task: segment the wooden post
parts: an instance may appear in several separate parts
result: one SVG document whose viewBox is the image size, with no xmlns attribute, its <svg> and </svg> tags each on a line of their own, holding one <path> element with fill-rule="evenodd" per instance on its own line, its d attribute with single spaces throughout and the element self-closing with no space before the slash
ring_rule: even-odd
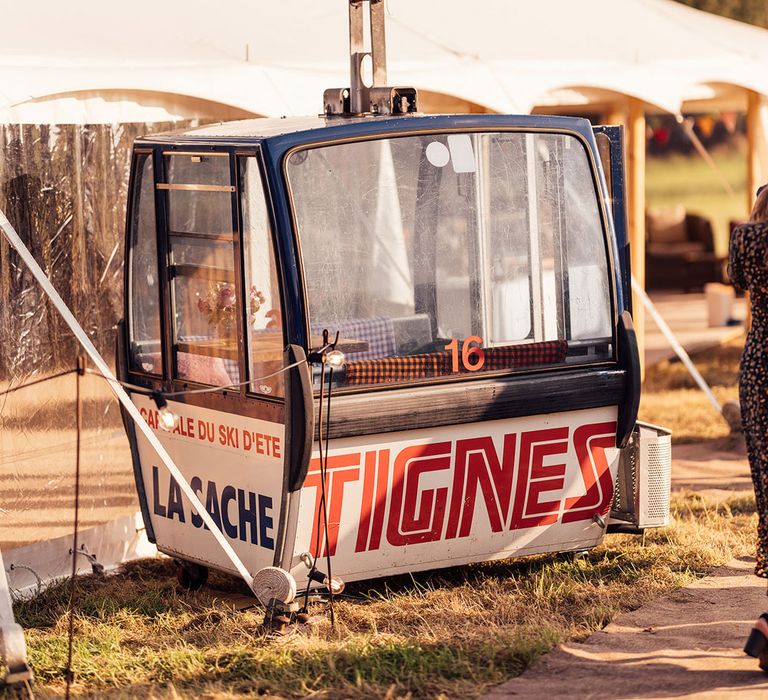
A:
<svg viewBox="0 0 768 700">
<path fill-rule="evenodd" d="M 627 134 L 627 148 L 628 220 L 632 275 L 645 289 L 645 178 L 646 156 L 646 122 L 643 102 L 634 98 L 629 98 L 628 103 Z M 645 311 L 641 300 L 634 294 L 633 301 L 633 319 L 637 336 L 642 375 L 645 373 L 644 344 Z"/>
<path fill-rule="evenodd" d="M 761 165 L 758 151 L 759 147 L 758 139 L 761 135 L 760 115 L 759 113 L 761 98 L 759 94 L 750 90 L 746 90 L 747 102 L 746 127 L 747 145 L 747 164 L 746 207 L 747 217 L 751 212 L 755 198 L 756 189 L 763 181 L 764 174 L 761 170 Z M 745 329 L 750 330 L 752 317 L 751 310 L 751 301 L 748 291 L 745 296 L 747 311 L 745 322 Z"/>
<path fill-rule="evenodd" d="M 747 89 L 747 104 L 746 125 L 747 147 L 747 213 L 751 212 L 757 187 L 762 183 L 763 174 L 759 157 L 759 147 L 758 140 L 761 130 L 759 121 L 760 117 L 759 112 L 761 99 L 759 94 Z"/>
</svg>

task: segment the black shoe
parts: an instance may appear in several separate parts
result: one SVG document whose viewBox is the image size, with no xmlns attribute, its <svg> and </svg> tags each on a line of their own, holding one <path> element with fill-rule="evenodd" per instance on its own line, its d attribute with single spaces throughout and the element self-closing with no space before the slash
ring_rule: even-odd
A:
<svg viewBox="0 0 768 700">
<path fill-rule="evenodd" d="M 760 668 L 764 671 L 768 672 L 768 613 L 763 613 L 760 617 L 751 631 L 744 648 L 744 652 L 751 657 L 760 659 Z"/>
</svg>

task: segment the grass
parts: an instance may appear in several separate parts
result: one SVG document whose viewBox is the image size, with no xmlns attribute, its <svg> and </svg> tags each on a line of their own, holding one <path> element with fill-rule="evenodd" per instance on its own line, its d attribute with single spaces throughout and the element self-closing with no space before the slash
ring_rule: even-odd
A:
<svg viewBox="0 0 768 700">
<path fill-rule="evenodd" d="M 673 431 L 673 443 L 697 442 L 707 440 L 728 438 L 730 432 L 729 427 L 708 401 L 703 392 L 699 389 L 682 363 L 665 361 L 647 369 L 640 406 L 639 419 L 667 427 Z M 744 342 L 742 337 L 714 350 L 710 350 L 692 356 L 693 361 L 719 401 L 738 400 L 738 365 Z"/>
<path fill-rule="evenodd" d="M 646 169 L 646 194 L 648 207 L 665 208 L 683 204 L 687 211 L 707 217 L 713 222 L 716 252 L 721 255 L 726 255 L 730 220 L 744 219 L 748 213 L 746 209 L 746 152 L 743 144 L 738 147 L 713 149 L 711 155 L 722 175 L 734 191 L 733 196 L 725 190 L 718 177 L 697 153 L 689 156 L 677 155 L 666 157 L 648 157 Z"/>
<path fill-rule="evenodd" d="M 177 589 L 171 560 L 157 559 L 129 563 L 115 576 L 78 578 L 74 655 L 74 697 L 227 698 L 255 696 L 289 698 L 472 698 L 517 675 L 559 642 L 584 639 L 619 614 L 690 583 L 735 556 L 752 556 L 756 523 L 754 496 L 747 492 L 732 492 L 725 497 L 683 492 L 673 497 L 673 522 L 669 528 L 647 531 L 644 536 L 608 535 L 602 545 L 578 560 L 549 555 L 462 567 L 349 585 L 350 597 L 336 604 L 336 628 L 331 628 L 324 605 L 315 604 L 313 623 L 294 627 L 288 637 L 269 637 L 261 627 L 263 614 L 256 610 L 237 611 L 217 591 L 239 591 L 240 582 L 212 572 L 212 587 L 193 594 Z M 26 628 L 30 660 L 37 676 L 36 695 L 43 698 L 63 696 L 67 640 L 68 585 L 61 582 L 32 599 L 16 602 L 17 621 Z M 648 369 L 641 416 L 672 427 L 686 439 L 720 438 L 724 432 L 718 418 L 693 386 L 682 366 L 674 363 Z M 741 345 L 735 342 L 695 359 L 701 371 L 722 396 L 733 394 Z"/>
<path fill-rule="evenodd" d="M 646 533 L 644 537 L 615 534 L 581 560 L 547 556 L 457 568 L 352 586 L 352 598 L 336 603 L 336 629 L 332 629 L 325 614 L 283 638 L 268 637 L 261 628 L 262 614 L 255 610 L 235 611 L 212 592 L 184 593 L 176 589 L 172 561 L 161 559 L 130 563 L 116 576 L 78 578 L 74 696 L 175 698 L 188 696 L 218 698 L 249 696 L 343 698 L 472 698 L 520 672 L 559 641 L 583 639 L 621 612 L 690 582 L 735 555 L 749 554 L 755 524 L 754 499 L 738 492 L 722 503 L 693 494 L 676 499 L 673 527 Z M 16 603 L 17 620 L 26 628 L 30 660 L 36 672 L 38 697 L 61 696 L 67 644 L 68 586 L 62 582 L 33 599 Z M 232 580 L 216 575 L 214 583 L 232 589 Z M 312 612 L 325 612 L 319 604 Z"/>
</svg>

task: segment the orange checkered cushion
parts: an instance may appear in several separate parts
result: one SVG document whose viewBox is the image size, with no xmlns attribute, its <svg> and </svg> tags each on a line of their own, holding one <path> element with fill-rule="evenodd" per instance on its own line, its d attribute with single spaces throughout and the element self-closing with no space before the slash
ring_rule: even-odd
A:
<svg viewBox="0 0 768 700">
<path fill-rule="evenodd" d="M 345 385 L 365 385 L 385 383 L 404 383 L 453 374 L 451 352 L 446 352 L 433 353 L 347 362 L 345 366 Z M 557 340 L 484 349 L 484 363 L 482 369 L 486 371 L 495 371 L 560 363 L 564 361 L 567 350 L 567 341 Z M 459 373 L 468 373 L 462 366 Z"/>
</svg>

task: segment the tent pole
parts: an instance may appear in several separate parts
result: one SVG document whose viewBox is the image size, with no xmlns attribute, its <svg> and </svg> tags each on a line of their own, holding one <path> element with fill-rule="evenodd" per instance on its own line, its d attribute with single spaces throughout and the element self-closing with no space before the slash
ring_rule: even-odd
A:
<svg viewBox="0 0 768 700">
<path fill-rule="evenodd" d="M 628 133 L 627 155 L 628 191 L 628 210 L 629 234 L 632 275 L 642 289 L 645 289 L 645 177 L 646 155 L 646 121 L 643 101 L 630 97 L 628 103 L 627 129 Z M 641 377 L 645 375 L 645 309 L 642 299 L 634 293 L 633 306 L 633 319 L 637 337 L 641 368 Z"/>
<path fill-rule="evenodd" d="M 761 96 L 752 90 L 746 90 L 747 102 L 746 127 L 747 145 L 747 163 L 746 208 L 747 216 L 751 212 L 755 198 L 755 191 L 762 182 L 762 175 L 758 149 L 759 145 L 758 140 L 761 136 L 760 113 Z M 750 330 L 752 317 L 749 293 L 745 292 L 747 312 L 745 322 L 745 329 Z"/>
</svg>

